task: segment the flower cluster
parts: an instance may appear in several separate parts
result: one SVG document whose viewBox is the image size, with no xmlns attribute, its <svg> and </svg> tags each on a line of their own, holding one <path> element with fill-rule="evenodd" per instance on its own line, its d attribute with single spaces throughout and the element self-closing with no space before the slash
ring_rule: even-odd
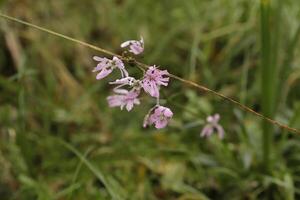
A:
<svg viewBox="0 0 300 200">
<path fill-rule="evenodd" d="M 160 90 L 161 86 L 168 86 L 169 80 L 169 74 L 167 70 L 161 70 L 155 65 L 149 67 L 144 73 L 141 79 L 138 79 L 131 77 L 125 67 L 125 65 L 120 57 L 115 56 L 111 59 L 104 57 L 93 56 L 93 59 L 99 63 L 97 65 L 92 72 L 97 72 L 96 79 L 99 80 L 105 78 L 115 70 L 113 69 L 118 69 L 121 74 L 121 78 L 108 83 L 115 86 L 113 90 L 114 94 L 107 97 L 109 107 L 120 107 L 121 111 L 125 107 L 128 112 L 132 110 L 135 105 L 139 105 L 141 103 L 139 97 L 143 91 L 156 99 L 156 105 L 149 110 L 144 119 L 143 128 L 153 124 L 155 128 L 160 129 L 166 127 L 173 116 L 173 112 L 168 108 L 160 105 Z M 207 117 L 206 124 L 200 133 L 201 137 L 209 137 L 216 130 L 220 139 L 224 138 L 224 130 L 219 123 L 220 117 L 219 113 L 214 115 Z M 121 48 L 127 48 L 131 54 L 138 55 L 144 51 L 144 41 L 142 37 L 141 40 L 130 40 L 121 44 Z"/>
<path fill-rule="evenodd" d="M 121 73 L 121 78 L 109 83 L 116 86 L 113 90 L 114 93 L 115 94 L 107 97 L 108 105 L 111 107 L 120 107 L 122 111 L 125 106 L 127 111 L 131 111 L 135 105 L 139 105 L 140 103 L 139 97 L 142 91 L 148 94 L 152 97 L 156 98 L 156 105 L 150 109 L 144 120 L 143 126 L 146 127 L 149 125 L 154 125 L 158 129 L 166 127 L 173 116 L 173 112 L 168 108 L 160 105 L 160 86 L 167 86 L 169 82 L 169 73 L 165 70 L 161 70 L 154 65 L 149 67 L 148 68 L 141 79 L 137 79 L 133 77 L 131 77 L 125 67 L 125 65 L 120 58 L 115 56 L 111 59 L 104 57 L 93 56 L 93 59 L 98 62 L 97 66 L 94 68 L 93 72 L 97 72 L 96 79 L 98 80 L 102 79 L 106 77 L 114 71 L 114 69 L 118 69 Z M 125 48 L 129 49 L 129 52 L 135 55 L 141 54 L 144 50 L 144 41 L 142 37 L 140 41 L 132 40 L 127 41 L 121 44 L 121 48 Z"/>
</svg>

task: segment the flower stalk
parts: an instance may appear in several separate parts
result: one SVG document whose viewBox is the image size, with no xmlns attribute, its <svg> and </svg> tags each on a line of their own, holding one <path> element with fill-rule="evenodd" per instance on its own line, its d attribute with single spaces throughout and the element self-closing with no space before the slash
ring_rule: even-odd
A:
<svg viewBox="0 0 300 200">
<path fill-rule="evenodd" d="M 187 80 L 172 74 L 169 74 L 169 77 L 181 82 L 189 86 L 191 86 L 200 90 L 211 94 L 219 97 L 222 99 L 227 101 L 241 109 L 258 117 L 267 122 L 287 131 L 293 133 L 300 135 L 300 130 L 297 129 L 277 121 L 269 117 L 255 111 L 249 107 L 244 105 L 237 101 L 220 93 L 210 89 L 202 85 L 200 85 L 192 81 Z M 128 59 L 122 56 L 88 43 L 65 35 L 48 29 L 28 22 L 18 19 L 2 13 L 0 13 L 0 17 L 17 23 L 22 24 L 35 29 L 64 39 L 81 45 L 94 50 L 110 56 L 116 56 L 124 61 L 129 61 Z M 130 59 L 130 63 L 135 63 L 139 69 L 144 70 L 148 65 L 137 61 L 134 59 Z M 269 2 L 265 0 L 264 2 Z"/>
</svg>

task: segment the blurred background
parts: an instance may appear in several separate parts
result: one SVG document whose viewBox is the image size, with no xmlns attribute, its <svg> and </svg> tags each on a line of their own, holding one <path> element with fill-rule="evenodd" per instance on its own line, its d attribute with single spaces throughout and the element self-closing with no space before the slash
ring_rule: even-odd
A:
<svg viewBox="0 0 300 200">
<path fill-rule="evenodd" d="M 163 104 L 171 108 L 175 115 L 168 128 L 161 130 L 152 128 L 142 129 L 143 117 L 156 102 L 144 95 L 141 105 L 134 108 L 132 112 L 121 111 L 117 108 L 108 108 L 106 98 L 111 92 L 111 87 L 107 83 L 117 77 L 118 73 L 98 82 L 91 71 L 97 65 L 92 59 L 93 55 L 104 56 L 100 53 L 71 42 L 1 18 L 0 25 L 0 200 L 101 199 L 159 199 L 163 200 L 172 199 L 186 200 L 201 199 L 284 199 L 291 200 L 300 198 L 300 141 L 298 136 L 265 123 L 253 115 L 241 111 L 237 107 L 218 98 L 172 80 L 169 87 L 162 90 Z M 129 39 L 138 39 L 143 35 L 145 42 L 145 51 L 137 60 L 150 64 L 160 65 L 171 73 L 207 86 L 289 126 L 300 129 L 300 45 L 299 41 L 300 27 L 300 5 L 298 0 L 160 0 L 90 0 L 86 1 L 60 0 L 0 0 L 1 12 L 120 54 L 120 43 Z M 216 135 L 206 139 L 199 136 L 207 115 L 220 112 L 222 124 L 226 132 L 225 139 L 220 141 Z M 130 72 L 136 76 L 141 76 L 141 72 L 135 67 L 129 67 Z"/>
</svg>

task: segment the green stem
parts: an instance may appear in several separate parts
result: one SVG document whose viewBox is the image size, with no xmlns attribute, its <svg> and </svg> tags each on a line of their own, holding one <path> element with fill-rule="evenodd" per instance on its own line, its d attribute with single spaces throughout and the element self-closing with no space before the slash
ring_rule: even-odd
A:
<svg viewBox="0 0 300 200">
<path fill-rule="evenodd" d="M 274 105 L 274 96 L 275 92 L 274 88 L 275 80 L 275 67 L 272 62 L 271 41 L 271 28 L 270 19 L 271 9 L 269 0 L 261 0 L 261 14 L 260 18 L 261 22 L 261 85 L 261 97 L 262 111 L 265 116 L 270 117 L 273 115 Z M 263 122 L 263 130 L 262 145 L 264 170 L 269 171 L 270 167 L 271 160 L 270 156 L 272 140 L 272 134 L 273 128 L 269 123 Z"/>
</svg>

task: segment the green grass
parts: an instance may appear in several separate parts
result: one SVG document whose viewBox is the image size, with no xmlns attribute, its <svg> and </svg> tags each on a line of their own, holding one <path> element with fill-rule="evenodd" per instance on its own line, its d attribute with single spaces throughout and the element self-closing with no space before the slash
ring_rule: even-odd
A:
<svg viewBox="0 0 300 200">
<path fill-rule="evenodd" d="M 261 126 L 261 120 L 211 95 L 204 94 L 173 80 L 168 88 L 163 90 L 164 102 L 171 107 L 175 115 L 170 127 L 163 130 L 143 129 L 141 125 L 145 114 L 153 103 L 149 98 L 143 98 L 143 104 L 129 113 L 109 108 L 105 100 L 111 89 L 107 82 L 115 77 L 97 82 L 91 71 L 95 64 L 91 59 L 97 52 L 57 37 L 14 23 L 0 19 L 0 200 L 25 199 L 51 200 L 56 199 L 177 199 L 181 200 L 198 199 L 298 199 L 300 195 L 300 148 L 299 137 L 268 125 Z M 2 12 L 121 54 L 119 44 L 125 40 L 144 36 L 146 43 L 146 53 L 138 59 L 146 63 L 160 65 L 174 74 L 193 80 L 240 101 L 258 111 L 296 128 L 300 129 L 300 68 L 299 27 L 300 7 L 295 0 L 287 0 L 280 4 L 274 0 L 267 5 L 262 6 L 259 1 L 239 0 L 207 0 L 173 1 L 134 0 L 46 1 L 14 1 L 2 0 L 0 4 Z M 199 134 L 206 116 L 217 112 L 221 114 L 221 122 L 227 132 L 222 142 L 215 136 L 208 139 L 199 138 Z M 139 69 L 131 68 L 132 73 L 140 75 Z"/>
<path fill-rule="evenodd" d="M 262 108 L 264 115 L 274 118 L 274 114 L 276 99 L 277 79 L 276 68 L 277 68 L 275 60 L 277 60 L 277 55 L 274 53 L 278 50 L 274 51 L 272 43 L 273 35 L 275 36 L 276 32 L 273 34 L 271 20 L 272 12 L 271 1 L 267 0 L 261 0 L 261 11 L 260 9 L 261 17 L 261 64 L 261 99 Z M 262 139 L 263 141 L 263 159 L 265 170 L 269 172 L 271 161 L 270 154 L 272 143 L 273 133 L 273 129 L 272 125 L 264 121 L 263 124 L 263 131 L 264 131 Z M 278 38 L 274 36 L 274 43 L 277 42 Z M 279 23 L 274 22 L 275 26 Z"/>
</svg>

